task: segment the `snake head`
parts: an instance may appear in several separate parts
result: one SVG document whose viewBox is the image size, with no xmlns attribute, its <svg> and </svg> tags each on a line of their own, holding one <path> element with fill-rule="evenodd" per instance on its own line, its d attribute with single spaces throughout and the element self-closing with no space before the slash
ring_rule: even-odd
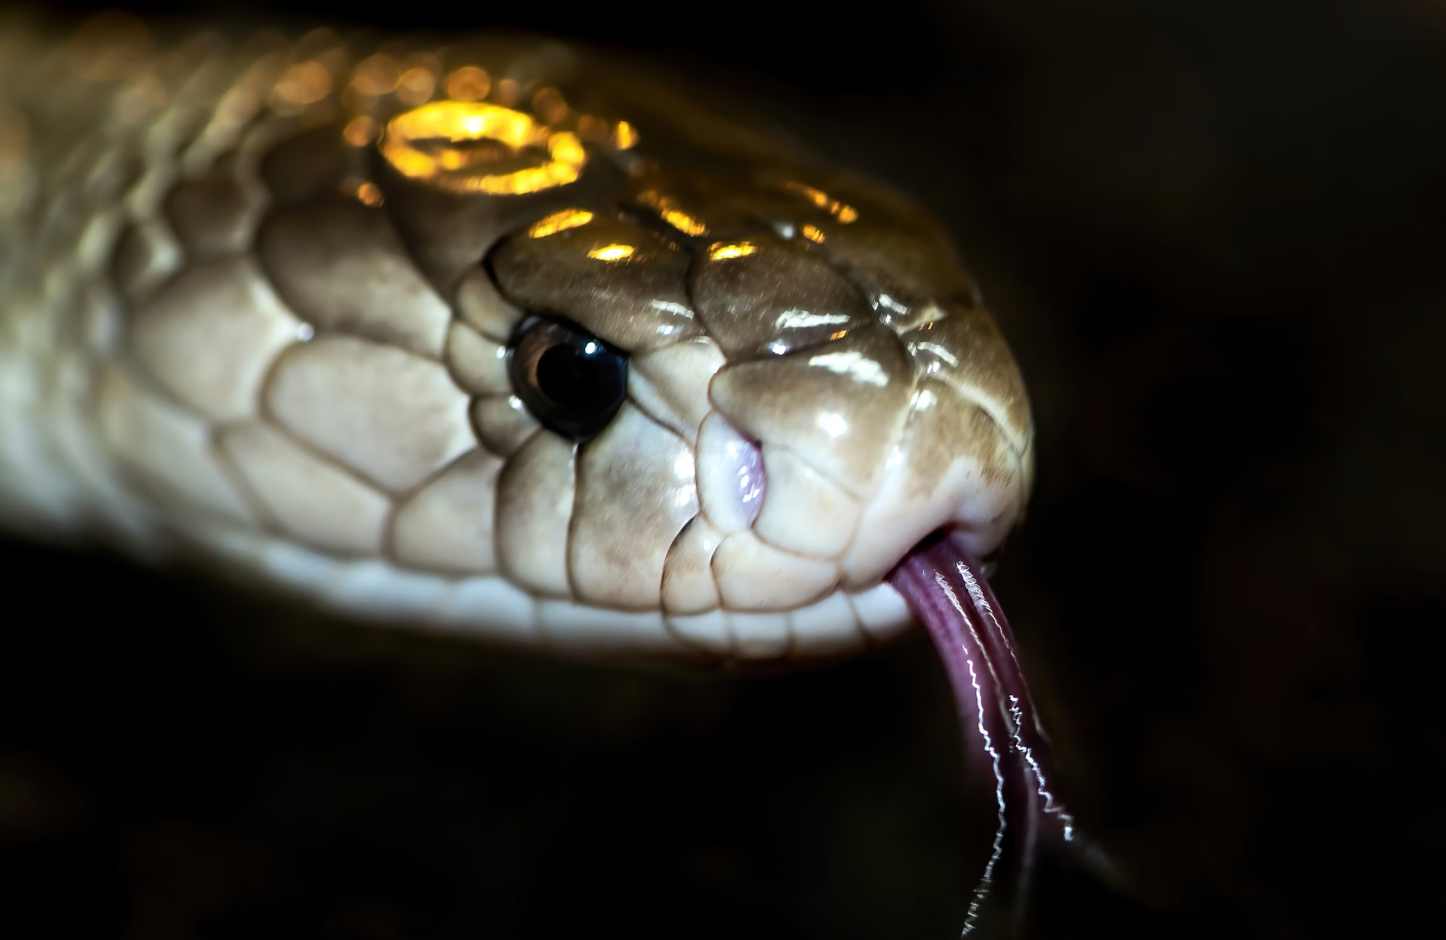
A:
<svg viewBox="0 0 1446 940">
<path fill-rule="evenodd" d="M 358 93 L 378 57 L 353 62 L 331 85 L 353 93 L 253 121 L 123 226 L 108 273 L 125 306 L 120 354 L 101 367 L 94 407 L 105 449 L 129 480 L 126 516 L 178 532 L 271 579 L 355 612 L 571 649 L 730 660 L 835 655 L 902 630 L 910 616 L 885 576 L 929 533 L 948 527 L 975 556 L 994 552 L 1023 511 L 1032 474 L 1031 419 L 1018 366 L 938 223 L 918 206 L 879 185 L 800 156 L 786 145 L 716 118 L 689 100 L 662 106 L 657 91 L 617 97 L 629 119 L 599 117 L 548 80 L 471 58 L 460 46 L 434 69 L 449 95 L 420 104 L 399 100 L 396 82 Z M 585 62 L 551 52 L 526 67 L 586 76 Z M 272 99 L 300 81 L 294 65 L 277 77 Z"/>
<path fill-rule="evenodd" d="M 1018 371 L 994 323 L 953 266 L 939 291 L 916 293 L 926 274 L 893 261 L 942 250 L 897 227 L 863 192 L 764 178 L 661 184 L 645 179 L 622 207 L 567 207 L 498 242 L 484 271 L 496 292 L 472 316 L 531 363 L 531 331 L 545 330 L 557 361 L 576 358 L 556 323 L 627 365 L 625 391 L 610 418 L 581 440 L 567 433 L 545 433 L 555 423 L 549 398 L 567 399 L 569 383 L 587 384 L 576 368 L 514 370 L 512 392 L 531 400 L 552 381 L 556 391 L 532 408 L 545 434 L 530 439 L 520 462 L 551 461 L 550 479 L 574 481 L 563 514 L 552 499 L 526 491 L 531 473 L 501 480 L 502 528 L 526 533 L 503 569 L 533 590 L 570 591 L 592 604 L 663 612 L 671 631 L 718 652 L 764 655 L 830 649 L 855 639 L 863 605 L 871 628 L 886 631 L 906 620 L 880 582 L 914 544 L 939 527 L 952 527 L 976 555 L 997 547 L 1023 508 L 1029 474 L 1031 424 Z"/>
</svg>

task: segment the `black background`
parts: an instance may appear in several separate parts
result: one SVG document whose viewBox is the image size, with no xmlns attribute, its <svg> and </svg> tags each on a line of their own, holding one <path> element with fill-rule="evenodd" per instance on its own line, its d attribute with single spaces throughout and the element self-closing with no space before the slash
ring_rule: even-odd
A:
<svg viewBox="0 0 1446 940">
<path fill-rule="evenodd" d="M 1437 901 L 1445 749 L 1436 648 L 1443 604 L 1441 357 L 1445 292 L 1440 221 L 1446 208 L 1446 8 L 1432 2 L 993 3 L 896 0 L 873 8 L 791 3 L 402 6 L 374 12 L 335 2 L 287 7 L 298 22 L 339 16 L 382 26 L 517 27 L 637 50 L 698 73 L 746 80 L 795 110 L 829 151 L 924 197 L 954 228 L 1024 367 L 1039 423 L 1039 473 L 1031 516 L 1007 548 L 995 586 L 1015 622 L 1081 818 L 1132 876 L 1124 894 L 1054 866 L 1040 873 L 1033 926 L 1039 936 L 1385 936 Z M 5 919 L 42 916 L 48 928 L 134 937 L 251 937 L 282 929 L 326 937 L 500 936 L 953 937 L 989 833 L 988 792 L 965 783 L 947 687 L 921 635 L 848 663 L 760 679 L 614 670 L 321 621 L 183 574 L 160 575 L 95 556 L 9 543 L 0 555 L 8 581 L 0 694 L 0 839 Z"/>
</svg>

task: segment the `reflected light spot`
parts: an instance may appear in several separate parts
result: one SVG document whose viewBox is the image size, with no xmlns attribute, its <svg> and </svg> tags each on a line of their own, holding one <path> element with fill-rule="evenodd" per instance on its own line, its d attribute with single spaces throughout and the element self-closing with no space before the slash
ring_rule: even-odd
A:
<svg viewBox="0 0 1446 940">
<path fill-rule="evenodd" d="M 376 121 L 368 115 L 360 115 L 351 119 L 345 126 L 342 133 L 344 141 L 349 145 L 355 147 L 365 147 L 372 143 L 376 138 L 378 130 Z"/>
<path fill-rule="evenodd" d="M 491 80 L 489 74 L 483 69 L 474 65 L 466 65 L 453 70 L 446 79 L 444 89 L 447 97 L 461 101 L 476 101 L 486 97 L 491 88 Z"/>
<path fill-rule="evenodd" d="M 593 212 L 577 209 L 570 209 L 557 212 L 545 217 L 532 225 L 528 233 L 531 238 L 544 238 L 562 231 L 579 227 L 588 224 L 594 217 Z"/>
<path fill-rule="evenodd" d="M 680 210 L 674 209 L 667 209 L 662 212 L 662 217 L 668 224 L 681 233 L 693 237 L 697 237 L 707 234 L 707 228 L 705 224 Z"/>
<path fill-rule="evenodd" d="M 423 66 L 414 66 L 405 70 L 397 80 L 397 98 L 408 105 L 419 105 L 431 98 L 436 86 L 436 77 L 430 69 Z"/>
<path fill-rule="evenodd" d="M 844 375 L 863 383 L 883 387 L 888 385 L 888 377 L 878 362 L 868 358 L 856 351 L 826 353 L 814 356 L 807 361 L 809 366 L 823 368 L 836 374 Z"/>
<path fill-rule="evenodd" d="M 877 295 L 876 302 L 877 306 L 884 307 L 892 313 L 900 315 L 908 313 L 908 308 L 894 299 L 888 293 L 881 293 Z"/>
<path fill-rule="evenodd" d="M 845 314 L 824 314 L 792 309 L 782 313 L 776 318 L 775 325 L 779 330 L 808 328 L 822 326 L 842 325 L 849 322 L 849 316 Z"/>
<path fill-rule="evenodd" d="M 939 344 L 931 342 L 921 342 L 913 344 L 916 349 L 927 352 L 941 360 L 952 368 L 957 368 L 960 362 L 957 356 Z"/>
<path fill-rule="evenodd" d="M 365 205 L 373 208 L 381 206 L 385 200 L 381 190 L 374 182 L 366 181 L 356 186 L 355 195 L 358 200 Z"/>
<path fill-rule="evenodd" d="M 396 86 L 401 71 L 400 66 L 393 57 L 384 53 L 379 53 L 368 57 L 358 64 L 351 81 L 352 88 L 359 93 L 367 96 L 376 97 L 390 93 Z"/>
<path fill-rule="evenodd" d="M 581 166 L 586 160 L 586 154 L 582 144 L 575 135 L 569 132 L 554 133 L 549 140 L 549 151 L 555 160 L 566 163 Z"/>
<path fill-rule="evenodd" d="M 453 149 L 448 149 L 441 152 L 437 158 L 439 164 L 444 170 L 453 171 L 461 169 L 470 164 L 469 155 L 464 151 Z"/>
<path fill-rule="evenodd" d="M 401 174 L 454 192 L 499 195 L 532 193 L 577 181 L 588 156 L 576 136 L 567 132 L 553 132 L 524 113 L 497 105 L 478 102 L 438 101 L 412 109 L 390 120 L 380 148 L 385 158 Z M 514 161 L 530 157 L 524 151 L 546 150 L 546 159 L 538 152 L 539 164 L 506 171 L 490 172 L 475 167 L 485 153 L 482 144 L 500 144 L 511 151 Z"/>
<path fill-rule="evenodd" d="M 673 228 L 683 234 L 692 237 L 699 237 L 707 234 L 707 226 L 699 219 L 678 208 L 675 201 L 653 189 L 649 189 L 639 194 L 637 198 L 640 203 L 656 211 L 660 218 Z"/>
<path fill-rule="evenodd" d="M 623 150 L 630 149 L 637 145 L 639 139 L 636 129 L 628 122 L 624 120 L 618 122 L 614 129 L 614 142 L 616 147 Z"/>
<path fill-rule="evenodd" d="M 934 324 L 945 319 L 947 315 L 938 305 L 932 303 L 917 312 L 909 321 L 897 324 L 895 328 L 902 331 L 909 331 L 928 330 L 932 329 Z M 882 295 L 880 300 L 886 299 L 888 295 Z"/>
<path fill-rule="evenodd" d="M 845 435 L 849 429 L 848 421 L 841 415 L 835 412 L 825 411 L 819 413 L 816 419 L 816 424 L 820 430 L 834 438 L 839 438 Z"/>
<path fill-rule="evenodd" d="M 613 243 L 595 248 L 586 253 L 589 258 L 606 262 L 623 260 L 632 257 L 636 250 L 633 245 L 618 243 Z"/>
<path fill-rule="evenodd" d="M 827 193 L 817 188 L 798 181 L 790 181 L 783 184 L 784 188 L 800 195 L 818 208 L 827 212 L 843 224 L 849 224 L 857 220 L 858 212 L 854 207 L 833 198 Z"/>
<path fill-rule="evenodd" d="M 273 99 L 277 104 L 287 107 L 304 107 L 319 102 L 330 93 L 332 86 L 332 74 L 322 62 L 312 59 L 292 65 L 286 69 L 273 88 Z"/>
<path fill-rule="evenodd" d="M 723 242 L 715 243 L 709 247 L 708 256 L 710 261 L 726 261 L 753 255 L 757 250 L 757 246 L 750 242 L 744 241 L 742 242 Z"/>
<path fill-rule="evenodd" d="M 653 308 L 666 313 L 685 318 L 693 319 L 693 311 L 685 305 L 677 302 L 654 299 L 650 301 L 649 305 Z"/>
<path fill-rule="evenodd" d="M 569 115 L 570 108 L 559 90 L 549 86 L 538 89 L 532 96 L 532 110 L 544 120 L 552 124 L 561 123 Z"/>
<path fill-rule="evenodd" d="M 687 451 L 681 451 L 675 457 L 673 464 L 673 474 L 680 479 L 693 479 L 695 472 L 695 462 L 692 454 Z"/>
<path fill-rule="evenodd" d="M 804 238 L 814 243 L 821 244 L 824 242 L 826 237 L 823 231 L 811 224 L 806 224 L 802 226 L 801 233 Z"/>
</svg>

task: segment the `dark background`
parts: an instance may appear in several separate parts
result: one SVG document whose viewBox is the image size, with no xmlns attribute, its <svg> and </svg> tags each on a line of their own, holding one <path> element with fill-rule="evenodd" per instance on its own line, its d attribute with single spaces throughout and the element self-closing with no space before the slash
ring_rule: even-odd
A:
<svg viewBox="0 0 1446 940">
<path fill-rule="evenodd" d="M 1010 337 L 1031 386 L 1039 429 L 1039 475 L 1031 516 L 1007 549 L 995 585 L 1015 623 L 1080 816 L 1131 877 L 1123 894 L 1056 865 L 1040 873 L 1033 927 L 1043 937 L 1391 935 L 1438 902 L 1446 740 L 1437 684 L 1446 559 L 1442 505 L 1443 212 L 1446 208 L 1446 5 L 1425 0 L 1359 2 L 1058 3 L 892 0 L 876 8 L 790 3 L 404 6 L 370 14 L 349 3 L 303 3 L 290 14 L 402 26 L 511 26 L 620 46 L 708 75 L 744 78 L 799 112 L 828 150 L 919 194 L 950 222 Z M 9 597 L 0 662 L 0 882 L 5 920 L 38 914 L 49 930 L 143 938 L 256 936 L 283 929 L 321 937 L 497 936 L 954 937 L 992 820 L 987 791 L 966 783 L 946 683 L 922 636 L 843 664 L 759 680 L 606 669 L 325 622 L 195 579 L 14 543 L 0 551 Z"/>
</svg>

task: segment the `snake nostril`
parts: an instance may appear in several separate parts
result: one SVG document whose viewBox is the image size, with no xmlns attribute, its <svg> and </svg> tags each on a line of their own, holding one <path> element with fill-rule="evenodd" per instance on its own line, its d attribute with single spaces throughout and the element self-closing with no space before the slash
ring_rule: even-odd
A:
<svg viewBox="0 0 1446 940">
<path fill-rule="evenodd" d="M 724 533 L 740 531 L 749 528 L 758 516 L 766 491 L 767 475 L 760 446 L 744 436 L 718 412 L 711 412 L 703 422 L 699 432 L 697 452 L 697 483 L 701 507 L 711 523 Z"/>
</svg>

